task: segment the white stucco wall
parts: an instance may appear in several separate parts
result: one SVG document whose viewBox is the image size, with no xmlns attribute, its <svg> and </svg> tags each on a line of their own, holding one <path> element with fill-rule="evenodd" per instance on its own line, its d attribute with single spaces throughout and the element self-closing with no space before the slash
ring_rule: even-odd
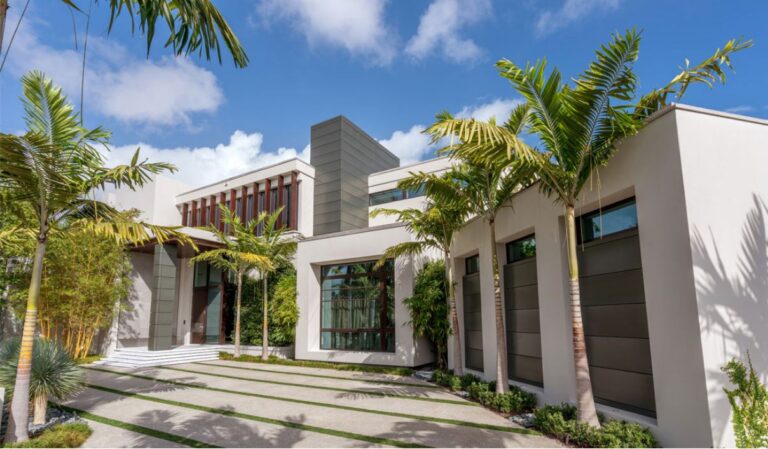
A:
<svg viewBox="0 0 768 449">
<path fill-rule="evenodd" d="M 751 351 L 754 366 L 765 376 L 768 372 L 768 354 L 764 342 L 768 341 L 768 250 L 766 220 L 768 197 L 768 127 L 765 123 L 747 122 L 681 106 L 656 118 L 639 135 L 627 140 L 607 167 L 601 169 L 577 206 L 578 215 L 632 196 L 636 198 L 657 415 L 656 420 L 598 404 L 598 408 L 611 416 L 635 420 L 649 426 L 665 446 L 733 446 L 729 423 L 730 409 L 721 388 L 727 385 L 719 368 L 730 358 Z M 502 211 L 497 221 L 497 246 L 502 264 L 505 243 L 535 231 L 537 243 L 537 262 L 544 388 L 526 387 L 538 393 L 543 403 L 573 402 L 575 397 L 570 318 L 566 285 L 567 272 L 562 221 L 563 209 L 532 187 L 514 196 L 514 208 Z M 480 253 L 485 378 L 495 377 L 495 337 L 489 237 L 486 223 L 475 219 L 459 234 L 454 249 L 457 278 L 463 273 L 463 256 Z M 461 298 L 460 282 L 456 297 Z"/>
<path fill-rule="evenodd" d="M 131 274 L 133 285 L 132 290 L 127 301 L 128 305 L 127 309 L 120 312 L 116 325 L 117 344 L 118 348 L 122 347 L 145 346 L 149 335 L 151 300 L 151 292 L 153 284 L 153 254 L 134 252 L 130 254 L 133 267 Z"/>
<path fill-rule="evenodd" d="M 433 361 L 433 354 L 428 343 L 420 338 L 414 341 L 412 329 L 407 323 L 410 319 L 409 313 L 402 300 L 412 294 L 414 274 L 414 266 L 419 262 L 408 256 L 395 259 L 395 353 L 381 352 L 320 350 L 320 299 L 321 295 L 320 272 L 322 266 L 334 263 L 342 263 L 377 259 L 388 247 L 397 243 L 410 240 L 410 234 L 401 226 L 387 226 L 378 228 L 369 228 L 361 231 L 336 233 L 301 241 L 298 246 L 296 257 L 297 275 L 297 297 L 300 313 L 296 336 L 295 351 L 296 359 L 332 361 L 337 362 L 405 366 L 418 366 Z"/>
</svg>

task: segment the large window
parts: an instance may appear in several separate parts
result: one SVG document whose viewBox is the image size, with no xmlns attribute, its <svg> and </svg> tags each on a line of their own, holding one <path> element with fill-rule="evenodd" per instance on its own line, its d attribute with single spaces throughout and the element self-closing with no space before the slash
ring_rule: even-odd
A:
<svg viewBox="0 0 768 449">
<path fill-rule="evenodd" d="M 635 198 L 586 214 L 579 218 L 579 225 L 580 231 L 578 235 L 583 243 L 598 239 L 623 231 L 638 228 Z"/>
<path fill-rule="evenodd" d="M 322 267 L 321 325 L 320 345 L 321 349 L 394 352 L 394 286 L 393 261 L 388 261 L 382 268 L 374 269 L 375 261 L 368 261 L 353 264 L 331 265 Z"/>
<path fill-rule="evenodd" d="M 536 243 L 534 235 L 531 235 L 526 237 L 507 243 L 507 263 L 510 263 L 536 256 Z"/>
<path fill-rule="evenodd" d="M 425 195 L 425 189 L 423 184 L 413 189 L 405 190 L 396 188 L 370 194 L 369 197 L 369 206 L 375 206 L 405 199 L 420 197 Z"/>
</svg>

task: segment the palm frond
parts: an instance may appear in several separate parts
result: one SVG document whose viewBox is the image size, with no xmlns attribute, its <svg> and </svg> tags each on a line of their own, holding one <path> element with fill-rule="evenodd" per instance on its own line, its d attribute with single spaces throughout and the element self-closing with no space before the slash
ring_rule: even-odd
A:
<svg viewBox="0 0 768 449">
<path fill-rule="evenodd" d="M 139 161 L 140 153 L 140 147 L 135 152 L 130 163 L 111 168 L 99 167 L 89 176 L 87 184 L 87 189 L 103 188 L 107 185 L 112 185 L 119 188 L 124 186 L 133 189 L 140 187 L 151 180 L 152 175 L 161 173 L 165 171 L 172 173 L 176 171 L 176 167 L 172 164 L 163 162 L 155 163 L 148 162 L 146 159 Z"/>
<path fill-rule="evenodd" d="M 406 256 L 415 256 L 424 252 L 429 247 L 422 241 L 413 241 L 409 242 L 404 242 L 387 248 L 382 256 L 379 258 L 374 266 L 374 269 L 380 269 L 388 260 Z"/>
<path fill-rule="evenodd" d="M 149 55 L 158 19 L 164 20 L 169 31 L 169 37 L 165 44 L 166 47 L 172 47 L 176 55 L 189 54 L 196 51 L 207 59 L 211 60 L 211 53 L 215 53 L 220 64 L 222 60 L 219 38 L 223 40 L 233 59 L 235 66 L 241 68 L 248 65 L 248 57 L 239 40 L 223 16 L 210 0 L 110 0 L 110 18 L 108 30 L 110 31 L 116 19 L 125 9 L 130 17 L 133 30 L 134 24 L 134 14 L 138 15 L 141 32 L 147 38 L 147 54 Z"/>
</svg>

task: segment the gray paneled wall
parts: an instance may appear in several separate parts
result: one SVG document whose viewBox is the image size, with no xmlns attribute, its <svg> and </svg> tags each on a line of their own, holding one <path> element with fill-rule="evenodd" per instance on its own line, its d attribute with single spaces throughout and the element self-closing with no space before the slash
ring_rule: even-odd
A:
<svg viewBox="0 0 768 449">
<path fill-rule="evenodd" d="M 311 165 L 315 166 L 314 207 L 314 235 L 364 228 L 368 226 L 368 174 L 399 167 L 399 159 L 361 129 L 342 115 L 332 119 L 313 125 L 311 129 Z"/>
<path fill-rule="evenodd" d="M 148 346 L 149 350 L 163 350 L 172 348 L 173 318 L 173 309 L 175 304 L 177 271 L 177 246 L 170 244 L 157 244 L 154 248 L 153 275 L 154 283 L 152 290 L 151 299 L 149 338 Z"/>
<path fill-rule="evenodd" d="M 540 326 L 539 315 L 539 304 L 537 280 L 536 257 L 531 257 L 526 259 L 510 263 L 504 266 L 504 285 L 505 313 L 507 337 L 508 374 L 510 379 L 521 381 L 541 386 L 543 382 L 542 368 Z"/>
<path fill-rule="evenodd" d="M 483 355 L 482 332 L 481 301 L 480 280 L 479 273 L 476 273 L 463 276 L 462 282 L 463 298 L 463 311 L 465 342 L 465 367 L 482 372 L 484 371 Z"/>
<path fill-rule="evenodd" d="M 596 401 L 655 417 L 655 401 L 641 263 L 638 231 L 636 229 L 619 233 L 580 245 L 581 297 L 586 340 L 594 393 Z"/>
</svg>

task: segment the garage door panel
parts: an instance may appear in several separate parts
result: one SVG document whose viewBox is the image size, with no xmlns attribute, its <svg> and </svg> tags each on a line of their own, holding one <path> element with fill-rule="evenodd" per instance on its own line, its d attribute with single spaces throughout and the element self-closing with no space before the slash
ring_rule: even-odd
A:
<svg viewBox="0 0 768 449">
<path fill-rule="evenodd" d="M 482 314 L 481 311 L 481 301 L 479 278 L 479 273 L 474 274 L 463 276 L 462 280 L 463 300 L 463 307 L 464 311 L 463 316 L 464 327 L 465 365 L 469 368 L 483 372 Z"/>
<path fill-rule="evenodd" d="M 484 371 L 483 352 L 482 350 L 468 348 L 465 352 L 465 363 L 466 367 L 474 370 L 482 372 Z"/>
<path fill-rule="evenodd" d="M 648 338 L 648 329 L 645 304 L 621 304 L 619 305 L 611 305 L 582 307 L 583 319 L 586 335 L 591 336 L 624 337 L 639 338 Z"/>
<path fill-rule="evenodd" d="M 655 407 L 653 380 L 651 375 L 596 367 L 590 367 L 594 395 L 596 399 L 605 402 L 627 405 L 640 411 L 653 412 Z"/>
<path fill-rule="evenodd" d="M 579 259 L 581 276 L 587 277 L 588 276 L 632 270 L 641 268 L 641 262 L 639 240 L 637 235 L 605 241 L 597 241 L 585 244 L 584 248 L 580 253 Z"/>
<path fill-rule="evenodd" d="M 532 357 L 536 357 L 541 358 L 541 349 L 540 334 L 535 333 L 508 332 L 507 341 L 508 347 L 508 351 L 514 354 Z"/>
<path fill-rule="evenodd" d="M 595 305 L 620 304 L 640 304 L 644 303 L 644 292 L 642 270 L 638 269 L 635 270 L 625 271 L 582 277 L 580 280 L 580 284 L 582 299 L 582 305 L 586 306 Z"/>
<path fill-rule="evenodd" d="M 467 330 L 466 335 L 467 347 L 476 349 L 483 350 L 482 331 L 476 330 Z"/>
<path fill-rule="evenodd" d="M 540 326 L 539 309 L 526 309 L 524 310 L 519 310 L 509 311 L 506 315 L 507 320 L 506 324 L 508 332 L 515 332 L 540 333 Z"/>
<path fill-rule="evenodd" d="M 537 284 L 519 287 L 505 287 L 505 307 L 507 310 L 526 309 L 538 309 L 538 288 Z M 507 283 L 506 278 L 505 280 L 505 286 Z"/>
<path fill-rule="evenodd" d="M 541 358 L 533 357 L 529 357 L 508 353 L 508 370 L 510 379 L 529 383 L 541 386 L 543 383 L 542 365 Z"/>
<path fill-rule="evenodd" d="M 465 328 L 470 329 L 482 329 L 482 315 L 480 311 L 476 312 L 466 313 L 464 315 L 465 324 Z"/>
<path fill-rule="evenodd" d="M 624 338 L 608 337 L 586 337 L 586 341 L 590 366 L 607 367 L 640 373 L 648 374 L 652 374 L 651 358 L 649 344 L 647 339 Z"/>
<path fill-rule="evenodd" d="M 464 295 L 471 295 L 475 294 L 478 295 L 481 293 L 480 286 L 480 282 L 479 273 L 463 276 L 463 291 Z"/>
<path fill-rule="evenodd" d="M 537 275 L 535 258 L 532 258 L 508 264 L 504 266 L 505 285 L 507 286 L 516 287 L 535 284 L 537 283 Z"/>
</svg>

